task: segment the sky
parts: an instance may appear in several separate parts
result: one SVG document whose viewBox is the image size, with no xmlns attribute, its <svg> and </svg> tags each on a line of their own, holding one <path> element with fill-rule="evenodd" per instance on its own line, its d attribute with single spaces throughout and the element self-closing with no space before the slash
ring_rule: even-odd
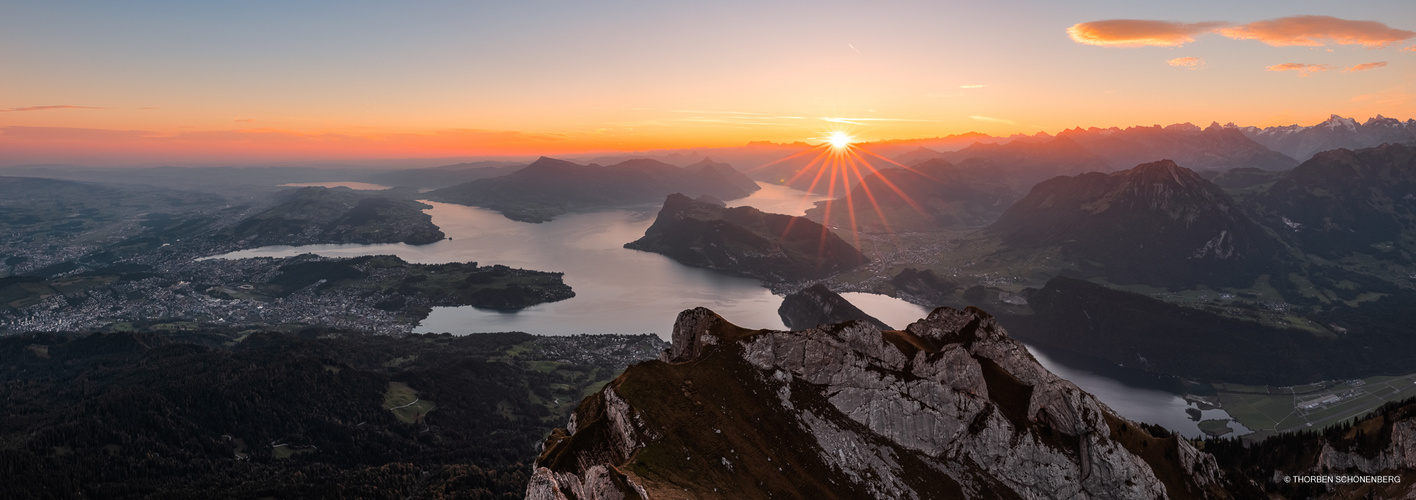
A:
<svg viewBox="0 0 1416 500">
<path fill-rule="evenodd" d="M 0 164 L 61 163 L 92 165 L 257 163 L 469 156 L 530 156 L 593 152 L 737 146 L 756 141 L 816 143 L 838 129 L 864 140 L 923 138 L 971 132 L 999 135 L 1059 131 L 1066 128 L 1217 122 L 1261 126 L 1319 123 L 1332 113 L 1364 120 L 1375 115 L 1416 119 L 1416 10 L 1408 1 L 1249 1 L 740 2 L 630 1 L 244 1 L 240 2 L 0 0 Z"/>
</svg>

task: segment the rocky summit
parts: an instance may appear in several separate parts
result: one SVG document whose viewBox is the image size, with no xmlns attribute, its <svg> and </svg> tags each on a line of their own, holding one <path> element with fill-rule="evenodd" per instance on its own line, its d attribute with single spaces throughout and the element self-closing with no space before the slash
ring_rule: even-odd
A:
<svg viewBox="0 0 1416 500">
<path fill-rule="evenodd" d="M 681 312 L 673 331 L 673 345 L 656 360 L 635 365 L 579 405 L 565 428 L 551 432 L 526 491 L 530 499 L 742 498 L 1228 498 L 1228 481 L 1213 457 L 1172 434 L 1158 437 L 1117 415 L 1091 395 L 1046 370 L 982 310 L 940 308 L 901 331 L 883 331 L 866 322 L 852 321 L 799 331 L 747 330 L 733 325 L 706 308 Z"/>
</svg>

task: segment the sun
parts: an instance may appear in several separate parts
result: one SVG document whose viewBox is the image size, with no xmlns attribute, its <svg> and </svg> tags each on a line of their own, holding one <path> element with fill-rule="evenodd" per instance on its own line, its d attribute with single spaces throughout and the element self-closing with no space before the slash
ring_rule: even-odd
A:
<svg viewBox="0 0 1416 500">
<path fill-rule="evenodd" d="M 847 149 L 854 142 L 854 138 L 848 134 L 842 131 L 832 131 L 826 139 L 831 146 L 832 149 L 839 151 Z"/>
</svg>

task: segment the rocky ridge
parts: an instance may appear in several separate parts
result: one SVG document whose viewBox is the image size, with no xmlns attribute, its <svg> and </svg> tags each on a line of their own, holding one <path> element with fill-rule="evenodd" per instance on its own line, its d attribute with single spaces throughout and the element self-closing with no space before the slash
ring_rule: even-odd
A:
<svg viewBox="0 0 1416 500">
<path fill-rule="evenodd" d="M 658 360 L 635 365 L 579 406 L 565 429 L 554 430 L 539 458 L 526 495 L 530 499 L 673 498 L 688 492 L 697 498 L 765 498 L 777 496 L 839 498 L 1226 498 L 1226 480 L 1213 458 L 1173 435 L 1159 439 L 1120 417 L 1095 398 L 1047 371 L 983 310 L 940 308 L 902 331 L 883 331 L 867 323 L 855 321 L 792 332 L 740 329 L 705 308 L 681 312 L 673 331 L 673 344 Z"/>
</svg>

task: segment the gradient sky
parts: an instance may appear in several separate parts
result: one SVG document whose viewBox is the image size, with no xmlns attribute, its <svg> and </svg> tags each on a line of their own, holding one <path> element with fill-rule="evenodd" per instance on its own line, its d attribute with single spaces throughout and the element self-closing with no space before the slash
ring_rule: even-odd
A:
<svg viewBox="0 0 1416 500">
<path fill-rule="evenodd" d="M 1347 2 L 1272 1 L 900 2 L 557 2 L 171 1 L 77 2 L 0 0 L 0 165 L 31 163 L 127 164 L 253 162 L 540 154 L 740 145 L 753 140 L 817 142 L 835 128 L 867 140 L 930 137 L 974 131 L 995 134 L 1054 132 L 1074 126 L 1121 126 L 1217 121 L 1259 126 L 1318 123 L 1332 113 L 1365 119 L 1378 113 L 1403 119 L 1416 117 L 1416 7 L 1408 0 Z"/>
</svg>

